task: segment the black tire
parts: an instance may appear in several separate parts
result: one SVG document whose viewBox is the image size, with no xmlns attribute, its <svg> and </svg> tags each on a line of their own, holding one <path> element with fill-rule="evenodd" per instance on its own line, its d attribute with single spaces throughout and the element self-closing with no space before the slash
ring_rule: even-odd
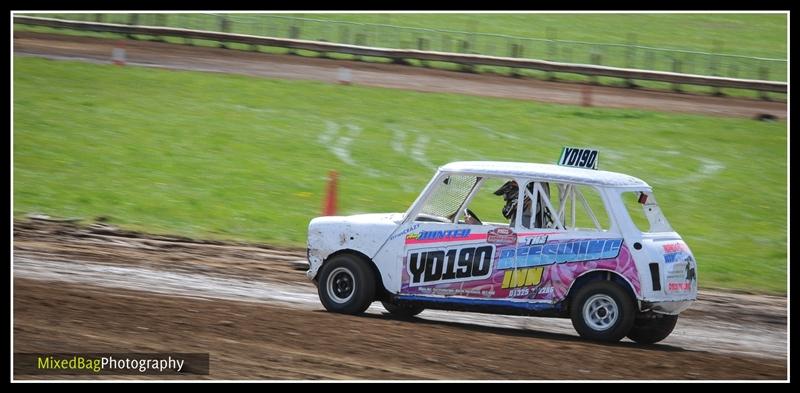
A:
<svg viewBox="0 0 800 393">
<path fill-rule="evenodd" d="M 633 325 L 637 311 L 633 300 L 626 290 L 616 283 L 611 281 L 594 281 L 579 289 L 572 299 L 570 307 L 570 314 L 573 326 L 581 337 L 591 340 L 614 342 L 619 341 L 628 334 Z"/>
<path fill-rule="evenodd" d="M 652 344 L 661 341 L 670 335 L 676 325 L 678 319 L 678 315 L 660 315 L 655 318 L 642 318 L 636 319 L 634 324 L 627 337 L 640 344 Z"/>
<path fill-rule="evenodd" d="M 381 302 L 383 306 L 390 314 L 402 318 L 410 318 L 415 316 L 424 311 L 424 307 L 404 304 L 396 304 L 383 301 Z"/>
<path fill-rule="evenodd" d="M 323 305 L 328 311 L 347 314 L 359 314 L 364 312 L 375 299 L 376 281 L 372 271 L 363 260 L 355 256 L 349 255 L 339 255 L 324 263 L 319 274 L 318 293 Z"/>
</svg>

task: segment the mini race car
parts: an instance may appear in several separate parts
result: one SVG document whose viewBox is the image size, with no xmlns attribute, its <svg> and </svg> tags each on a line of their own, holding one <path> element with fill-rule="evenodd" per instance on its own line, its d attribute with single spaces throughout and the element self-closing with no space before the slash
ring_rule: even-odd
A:
<svg viewBox="0 0 800 393">
<path fill-rule="evenodd" d="M 319 217 L 309 223 L 307 277 L 316 283 L 320 299 L 327 311 L 350 314 L 362 313 L 375 301 L 380 301 L 389 313 L 410 318 L 427 308 L 505 314 L 570 318 L 578 335 L 592 340 L 617 341 L 626 336 L 638 343 L 655 343 L 667 337 L 676 325 L 678 314 L 690 306 L 697 296 L 696 262 L 688 246 L 666 221 L 649 185 L 638 178 L 618 173 L 596 170 L 597 150 L 564 148 L 558 165 L 510 162 L 453 162 L 442 166 L 406 213 Z M 478 213 L 492 217 L 494 221 L 479 219 Z"/>
</svg>

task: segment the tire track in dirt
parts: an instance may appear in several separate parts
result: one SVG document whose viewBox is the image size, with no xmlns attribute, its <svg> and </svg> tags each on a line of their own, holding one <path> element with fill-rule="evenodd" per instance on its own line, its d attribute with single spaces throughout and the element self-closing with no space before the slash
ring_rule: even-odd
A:
<svg viewBox="0 0 800 393">
<path fill-rule="evenodd" d="M 14 279 L 88 288 L 107 293 L 134 291 L 143 297 L 168 296 L 179 302 L 197 301 L 238 303 L 245 307 L 280 307 L 314 315 L 323 310 L 314 287 L 306 278 L 301 263 L 305 250 L 279 249 L 249 244 L 206 243 L 183 239 L 133 233 L 101 225 L 83 227 L 70 224 L 31 221 L 14 223 Z M 785 364 L 787 357 L 787 314 L 785 297 L 748 295 L 708 291 L 701 289 L 699 299 L 690 309 L 683 313 L 673 334 L 654 348 L 692 353 L 758 359 L 769 364 Z M 425 310 L 414 324 L 456 326 L 462 329 L 505 329 L 525 335 L 542 335 L 579 340 L 568 319 L 537 318 Z M 378 302 L 367 311 L 366 318 L 387 318 Z M 40 296 L 35 294 L 15 292 L 15 297 Z M 635 345 L 626 341 L 621 344 Z"/>
<path fill-rule="evenodd" d="M 630 343 L 604 344 L 588 342 L 569 335 L 536 331 L 524 331 L 496 326 L 487 327 L 454 321 L 442 322 L 419 318 L 415 321 L 398 320 L 385 315 L 353 316 L 275 306 L 271 304 L 181 297 L 63 282 L 14 278 L 14 352 L 209 352 L 211 375 L 190 378 L 237 379 L 346 379 L 544 380 L 723 379 L 786 379 L 786 361 L 683 349 L 672 345 L 640 346 Z M 15 375 L 15 379 L 39 379 L 35 376 Z"/>
</svg>

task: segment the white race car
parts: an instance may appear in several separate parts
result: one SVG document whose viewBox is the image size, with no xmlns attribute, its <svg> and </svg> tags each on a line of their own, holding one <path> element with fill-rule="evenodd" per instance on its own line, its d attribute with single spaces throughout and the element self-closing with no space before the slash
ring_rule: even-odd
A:
<svg viewBox="0 0 800 393">
<path fill-rule="evenodd" d="M 639 343 L 655 343 L 670 335 L 680 313 L 691 305 L 697 294 L 696 264 L 690 249 L 666 221 L 647 183 L 629 175 L 596 170 L 597 151 L 565 148 L 559 165 L 510 162 L 455 162 L 442 166 L 406 213 L 319 217 L 310 221 L 308 239 L 309 278 L 315 282 L 322 303 L 328 311 L 350 314 L 363 313 L 373 301 L 380 301 L 391 314 L 411 318 L 426 308 L 534 316 L 569 317 L 580 336 L 594 340 L 617 341 L 626 336 Z M 500 222 L 483 222 L 476 214 L 497 214 Z"/>
</svg>

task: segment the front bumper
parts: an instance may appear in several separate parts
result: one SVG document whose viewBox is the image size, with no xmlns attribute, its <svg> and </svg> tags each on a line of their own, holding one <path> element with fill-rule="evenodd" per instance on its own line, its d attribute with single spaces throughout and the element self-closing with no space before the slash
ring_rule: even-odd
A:
<svg viewBox="0 0 800 393">
<path fill-rule="evenodd" d="M 649 302 L 643 302 L 642 307 L 642 311 L 650 311 L 661 314 L 676 315 L 689 308 L 696 299 L 690 299 L 688 300 L 665 301 Z"/>
<path fill-rule="evenodd" d="M 318 271 L 322 264 L 323 258 L 321 258 L 318 252 L 309 248 L 307 251 L 307 257 L 309 265 L 309 269 L 306 273 L 307 279 L 314 281 L 318 273 Z"/>
</svg>

